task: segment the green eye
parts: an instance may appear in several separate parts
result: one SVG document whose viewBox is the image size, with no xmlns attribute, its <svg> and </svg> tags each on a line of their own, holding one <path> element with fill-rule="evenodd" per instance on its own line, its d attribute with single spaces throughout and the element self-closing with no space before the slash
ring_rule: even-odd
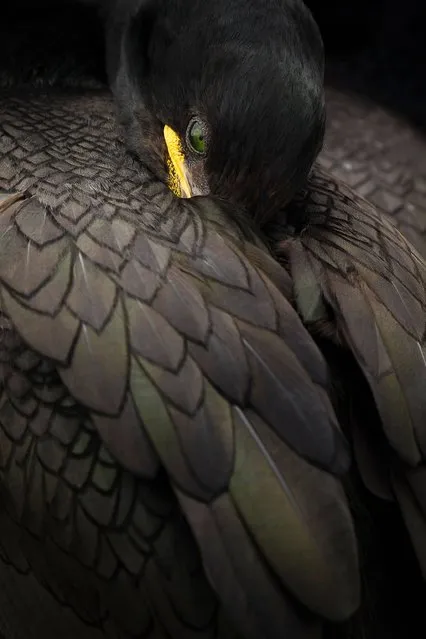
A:
<svg viewBox="0 0 426 639">
<path fill-rule="evenodd" d="M 207 152 L 207 142 L 206 127 L 203 122 L 198 119 L 193 119 L 190 123 L 187 130 L 187 142 L 192 151 L 198 154 L 203 155 Z"/>
</svg>

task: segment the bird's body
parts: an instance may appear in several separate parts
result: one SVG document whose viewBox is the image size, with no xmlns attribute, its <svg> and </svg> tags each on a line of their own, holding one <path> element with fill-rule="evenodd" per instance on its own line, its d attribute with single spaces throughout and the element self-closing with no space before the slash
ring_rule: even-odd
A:
<svg viewBox="0 0 426 639">
<path fill-rule="evenodd" d="M 375 386 L 359 356 L 360 345 L 349 342 L 340 322 L 320 315 L 338 290 L 323 286 L 349 287 L 354 300 L 361 290 L 350 272 L 377 277 L 378 310 L 391 308 L 409 352 L 417 339 L 399 306 L 401 292 L 411 291 L 418 300 L 406 296 L 415 326 L 424 321 L 424 263 L 377 212 L 319 172 L 292 213 L 296 220 L 310 219 L 313 224 L 296 229 L 289 243 L 286 224 L 268 233 L 275 254 L 291 267 L 289 275 L 270 258 L 263 243 L 204 198 L 192 203 L 176 199 L 166 187 L 124 156 L 116 137 L 111 100 L 99 94 L 79 96 L 1 99 L 0 157 L 1 221 L 2 378 L 0 447 L 2 475 L 0 545 L 11 600 L 19 584 L 19 615 L 15 604 L 1 629 L 7 638 L 28 639 L 36 626 L 38 636 L 73 638 L 119 637 L 242 638 L 383 637 L 396 630 L 374 611 L 341 626 L 359 608 L 369 611 L 366 599 L 372 577 L 364 558 L 366 547 L 380 543 L 380 527 L 373 537 L 360 533 L 368 491 L 356 491 L 359 509 L 348 486 L 348 448 L 339 432 L 332 403 L 350 442 L 354 426 L 347 416 L 348 398 L 338 407 L 321 350 L 327 358 L 334 380 L 343 385 L 338 397 L 352 397 L 347 356 L 363 381 L 360 387 L 362 408 L 373 405 L 366 381 Z M 297 256 L 300 249 L 330 277 L 304 282 Z M 386 433 L 394 427 L 384 399 L 371 417 L 374 429 Z M 410 586 L 421 582 L 411 553 L 402 564 Z M 410 408 L 421 432 L 424 395 L 415 392 Z M 421 387 L 424 371 L 414 367 L 401 382 L 404 394 L 416 380 Z M 292 281 L 296 283 L 296 304 L 312 338 L 292 308 Z M 379 442 L 385 464 L 394 462 L 382 437 Z M 391 521 L 402 529 L 398 507 L 391 504 Z M 306 308 L 320 312 L 314 327 Z M 384 572 L 397 583 L 392 561 Z M 400 422 L 401 442 L 410 437 Z M 393 353 L 393 366 L 404 361 Z M 366 333 L 354 326 L 356 339 Z M 394 546 L 383 557 L 385 567 Z M 420 624 L 422 608 L 414 607 Z M 334 374 L 333 348 L 338 356 Z M 388 290 L 386 277 L 396 285 Z M 403 274 L 394 269 L 404 262 Z"/>
<path fill-rule="evenodd" d="M 2 294 L 4 349 L 4 409 L 8 414 L 2 441 L 5 500 L 8 514 L 24 536 L 17 548 L 27 557 L 26 531 L 34 535 L 43 549 L 32 570 L 81 615 L 104 628 L 106 618 L 120 636 L 151 636 L 191 637 L 194 631 L 213 637 L 235 636 L 224 620 L 225 610 L 239 636 L 256 638 L 267 624 L 272 638 L 286 630 L 296 637 L 317 637 L 321 627 L 310 614 L 299 610 L 270 574 L 242 522 L 253 517 L 244 500 L 251 469 L 234 465 L 242 452 L 249 451 L 261 477 L 264 460 L 256 448 L 252 423 L 261 428 L 271 421 L 281 430 L 281 410 L 288 411 L 292 445 L 332 472 L 341 473 L 348 463 L 348 449 L 336 426 L 325 392 L 326 380 L 324 362 L 284 296 L 289 278 L 221 212 L 209 203 L 185 204 L 114 149 L 113 119 L 104 116 L 108 101 L 45 98 L 24 102 L 14 99 L 2 102 L 0 187 L 11 193 L 26 191 L 35 197 L 8 204 L 1 213 L 5 286 Z M 358 581 L 354 540 L 347 506 L 337 479 L 313 466 L 307 477 L 310 487 L 318 474 L 316 503 L 324 499 L 334 514 L 336 529 L 328 531 L 318 519 L 321 547 L 337 560 L 326 566 L 292 500 L 306 500 L 302 485 L 289 503 L 274 475 L 264 477 L 277 492 L 275 505 L 263 499 L 271 533 L 281 525 L 274 512 L 281 501 L 295 530 L 290 536 L 314 563 L 299 572 L 290 555 L 278 559 L 296 591 L 332 616 L 344 616 L 356 607 Z M 276 408 L 264 384 L 291 383 L 298 397 L 303 386 L 309 397 L 304 409 L 278 393 Z M 286 447 L 280 453 L 287 455 L 295 479 L 306 463 Z M 335 594 L 324 595 L 324 584 L 316 582 L 322 570 Z M 316 447 L 309 425 L 312 418 L 320 421 Z M 202 569 L 193 537 L 194 531 L 205 555 Z M 25 433 L 18 437 L 16 416 L 23 416 Z M 23 467 L 18 465 L 22 447 L 30 450 Z M 303 366 L 285 343 L 294 341 Z M 219 606 L 208 582 L 211 578 L 218 588 Z M 191 536 L 179 509 L 191 518 Z M 27 171 L 36 158 L 38 177 Z M 273 284 L 264 269 L 283 279 Z M 240 519 L 234 504 L 240 503 L 246 514 Z M 14 396 L 15 380 L 25 385 Z M 38 360 L 27 364 L 35 347 Z M 250 263 L 257 256 L 259 267 Z M 325 385 L 316 395 L 316 385 Z"/>
<path fill-rule="evenodd" d="M 107 63 L 111 85 L 117 101 L 129 148 L 165 179 L 167 148 L 162 134 L 165 126 L 174 133 L 181 148 L 182 169 L 185 173 L 185 195 L 210 194 L 256 215 L 265 218 L 274 207 L 283 207 L 304 180 L 321 146 L 324 128 L 323 67 L 322 42 L 316 25 L 309 11 L 301 0 L 214 0 L 208 3 L 201 0 L 128 0 L 120 3 L 112 1 L 107 12 Z"/>
</svg>

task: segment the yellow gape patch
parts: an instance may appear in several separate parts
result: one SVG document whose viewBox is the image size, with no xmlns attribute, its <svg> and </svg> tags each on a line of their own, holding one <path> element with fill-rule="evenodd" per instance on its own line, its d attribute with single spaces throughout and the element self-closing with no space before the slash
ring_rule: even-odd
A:
<svg viewBox="0 0 426 639">
<path fill-rule="evenodd" d="M 182 145 L 180 138 L 167 124 L 164 128 L 164 136 L 169 156 L 167 160 L 168 178 L 168 185 L 171 191 L 178 197 L 187 198 L 191 198 L 191 191 L 186 174 L 185 157 L 183 152 Z"/>
</svg>

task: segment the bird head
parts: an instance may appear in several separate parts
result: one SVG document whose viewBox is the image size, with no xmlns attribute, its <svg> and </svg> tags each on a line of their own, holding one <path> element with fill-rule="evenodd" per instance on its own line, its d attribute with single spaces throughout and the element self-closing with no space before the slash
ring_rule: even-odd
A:
<svg viewBox="0 0 426 639">
<path fill-rule="evenodd" d="M 144 50 L 149 73 L 145 81 L 146 100 L 161 128 L 163 140 L 158 147 L 163 149 L 169 187 L 180 197 L 209 195 L 240 209 L 251 211 L 258 219 L 267 220 L 275 210 L 283 208 L 304 181 L 322 144 L 324 129 L 323 48 L 319 31 L 309 11 L 301 0 L 265 0 L 255 3 L 244 0 L 216 0 L 212 2 L 196 1 L 186 3 L 186 8 L 153 21 L 148 45 Z"/>
</svg>

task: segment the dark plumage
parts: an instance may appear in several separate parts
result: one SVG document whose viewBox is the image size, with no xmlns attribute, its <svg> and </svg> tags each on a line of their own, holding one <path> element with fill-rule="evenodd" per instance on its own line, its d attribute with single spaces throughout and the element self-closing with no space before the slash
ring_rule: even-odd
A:
<svg viewBox="0 0 426 639">
<path fill-rule="evenodd" d="M 389 494 L 388 474 L 399 490 L 408 487 L 419 501 L 406 525 L 415 541 L 426 527 L 420 487 L 410 467 L 423 458 L 426 369 L 423 364 L 426 264 L 386 220 L 347 190 L 316 169 L 306 191 L 289 210 L 295 230 L 291 238 L 284 217 L 268 230 L 271 246 L 290 274 L 279 266 L 255 235 L 240 229 L 206 198 L 183 202 L 122 154 L 116 143 L 109 97 L 46 95 L 29 99 L 14 97 L 0 99 L 0 293 L 1 297 L 0 386 L 0 578 L 9 597 L 0 610 L 11 620 L 0 627 L 7 639 L 27 639 L 37 620 L 44 639 L 156 638 L 199 639 L 365 639 L 401 638 L 387 622 L 389 596 L 378 609 L 369 603 L 378 592 L 371 566 L 382 572 L 403 592 L 421 583 L 396 504 L 389 504 L 391 531 L 381 528 L 374 538 L 362 520 L 368 492 Z M 343 426 L 350 441 L 371 426 L 378 439 L 354 450 L 365 487 L 354 502 L 348 445 L 339 429 Z M 365 550 L 375 561 L 382 534 L 400 541 L 404 551 L 391 543 L 375 563 L 365 563 Z M 369 457 L 376 445 L 386 472 L 384 479 Z M 351 360 L 360 392 L 354 398 L 346 360 Z M 386 407 L 391 404 L 407 409 L 401 422 Z M 394 566 L 401 565 L 408 579 L 400 585 Z M 388 442 L 392 432 L 400 437 L 392 454 Z M 343 402 L 332 408 L 337 383 Z M 405 508 L 412 497 L 399 493 L 398 499 Z M 406 352 L 413 357 L 412 369 L 405 367 Z M 360 625 L 351 618 L 360 606 Z M 351 412 L 351 397 L 360 410 Z"/>
<path fill-rule="evenodd" d="M 264 217 L 287 202 L 304 180 L 321 145 L 324 127 L 323 68 L 323 48 L 319 31 L 309 11 L 301 0 L 185 0 L 129 0 L 122 2 L 111 0 L 108 19 L 107 56 L 110 81 L 117 100 L 129 147 L 164 179 L 166 149 L 162 135 L 165 124 L 171 127 L 181 139 L 193 194 L 210 194 Z M 202 122 L 208 147 L 204 155 L 192 152 L 187 142 L 187 127 L 194 117 Z"/>
<path fill-rule="evenodd" d="M 264 230 L 270 251 L 247 224 L 238 224 L 208 198 L 180 201 L 154 176 L 123 153 L 117 138 L 111 98 L 105 93 L 42 91 L 20 85 L 0 97 L 0 633 L 5 639 L 290 639 L 391 639 L 425 635 L 420 566 L 425 574 L 426 507 L 424 498 L 425 414 L 426 263 L 383 215 L 315 166 L 305 190 Z M 49 65 L 48 83 L 62 79 Z M 39 40 L 43 22 L 27 33 Z"/>
</svg>

